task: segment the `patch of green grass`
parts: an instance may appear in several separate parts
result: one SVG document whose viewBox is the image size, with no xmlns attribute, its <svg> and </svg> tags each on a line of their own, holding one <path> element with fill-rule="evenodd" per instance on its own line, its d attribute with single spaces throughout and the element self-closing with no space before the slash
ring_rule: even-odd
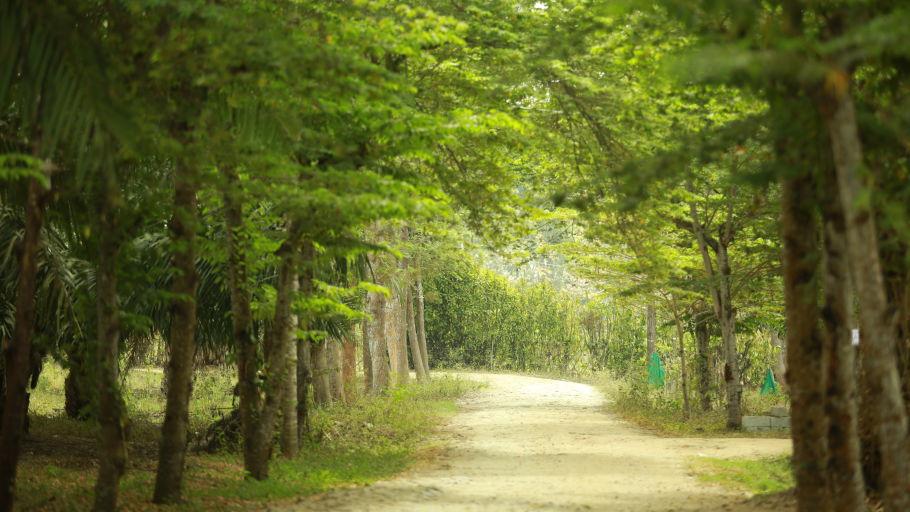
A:
<svg viewBox="0 0 910 512">
<path fill-rule="evenodd" d="M 701 458 L 695 459 L 692 466 L 698 477 L 702 482 L 716 483 L 729 487 L 758 494 L 774 493 L 787 490 L 795 486 L 792 471 L 790 455 L 782 455 L 757 459 L 733 459 Z"/>
<path fill-rule="evenodd" d="M 311 421 L 312 439 L 303 445 L 299 459 L 287 460 L 276 456 L 270 467 L 270 478 L 262 482 L 244 479 L 240 455 L 235 453 L 188 454 L 184 486 L 185 503 L 165 509 L 181 511 L 258 509 L 263 502 L 289 500 L 346 485 L 363 485 L 402 471 L 414 462 L 441 419 L 458 411 L 454 400 L 482 385 L 475 382 L 436 373 L 429 383 L 413 383 L 378 396 L 361 397 L 350 403 L 340 403 L 312 410 Z M 97 470 L 95 459 L 97 428 L 94 424 L 74 421 L 53 410 L 53 402 L 62 399 L 62 385 L 58 388 L 39 386 L 33 399 L 50 415 L 33 414 L 32 440 L 26 448 L 20 467 L 17 489 L 18 510 L 68 511 L 90 509 L 93 497 L 92 490 Z M 127 381 L 130 413 L 134 423 L 130 447 L 130 467 L 121 484 L 121 509 L 140 511 L 162 509 L 151 504 L 159 423 L 163 397 L 160 393 L 160 373 L 133 370 Z M 200 429 L 211 419 L 213 407 L 230 404 L 229 392 L 233 384 L 230 370 L 207 369 L 197 377 L 193 400 L 200 400 L 191 410 L 191 425 Z"/>
</svg>

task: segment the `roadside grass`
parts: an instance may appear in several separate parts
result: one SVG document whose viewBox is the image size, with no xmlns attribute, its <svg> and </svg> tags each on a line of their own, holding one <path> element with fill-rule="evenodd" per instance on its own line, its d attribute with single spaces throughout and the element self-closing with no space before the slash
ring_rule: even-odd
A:
<svg viewBox="0 0 910 512">
<path fill-rule="evenodd" d="M 788 490 L 794 487 L 795 483 L 792 472 L 790 455 L 777 456 L 755 459 L 740 459 L 698 458 L 693 460 L 691 467 L 701 482 L 714 483 L 739 490 L 743 490 L 755 494 L 766 494 L 777 493 Z"/>
<path fill-rule="evenodd" d="M 130 418 L 130 464 L 121 486 L 121 509 L 128 511 L 165 510 L 185 511 L 261 509 L 263 504 L 293 500 L 341 486 L 366 484 L 402 471 L 419 459 L 422 451 L 431 450 L 426 441 L 443 418 L 458 412 L 454 400 L 481 386 L 476 382 L 436 373 L 430 382 L 396 388 L 383 395 L 359 398 L 348 404 L 336 404 L 311 410 L 311 438 L 302 446 L 300 458 L 288 460 L 275 456 L 270 467 L 270 479 L 261 481 L 243 479 L 241 455 L 231 452 L 209 454 L 195 451 L 191 440 L 186 466 L 184 504 L 162 507 L 151 504 L 163 401 L 160 370 L 133 369 L 126 378 L 125 391 Z M 31 399 L 31 433 L 26 437 L 17 480 L 17 510 L 79 511 L 91 509 L 92 491 L 97 471 L 97 427 L 94 423 L 69 420 L 63 413 L 63 369 L 48 364 Z M 190 415 L 191 437 L 195 438 L 232 406 L 233 371 L 226 368 L 201 369 L 197 376 Z"/>
<path fill-rule="evenodd" d="M 682 399 L 666 388 L 658 389 L 650 387 L 644 380 L 632 377 L 621 380 L 606 374 L 599 374 L 591 378 L 593 384 L 601 390 L 608 398 L 608 408 L 626 421 L 651 432 L 665 436 L 785 438 L 790 438 L 789 432 L 762 432 L 748 433 L 740 431 L 730 431 L 726 429 L 726 414 L 722 406 L 717 406 L 711 411 L 700 411 L 694 395 L 690 397 L 690 417 L 685 419 L 683 413 Z M 756 390 L 744 390 L 742 408 L 744 415 L 760 415 L 775 405 L 785 405 L 788 401 L 787 395 L 762 395 Z"/>
</svg>

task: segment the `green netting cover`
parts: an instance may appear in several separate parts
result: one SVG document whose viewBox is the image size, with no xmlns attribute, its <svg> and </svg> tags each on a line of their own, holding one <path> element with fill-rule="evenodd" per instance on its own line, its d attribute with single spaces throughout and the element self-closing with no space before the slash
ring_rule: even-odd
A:
<svg viewBox="0 0 910 512">
<path fill-rule="evenodd" d="M 765 380 L 760 393 L 763 395 L 773 395 L 778 394 L 778 389 L 772 370 L 768 369 Z"/>
<path fill-rule="evenodd" d="M 662 366 L 661 359 L 657 353 L 653 353 L 648 368 L 648 378 L 651 385 L 658 387 L 663 387 L 665 380 L 665 372 Z"/>
</svg>

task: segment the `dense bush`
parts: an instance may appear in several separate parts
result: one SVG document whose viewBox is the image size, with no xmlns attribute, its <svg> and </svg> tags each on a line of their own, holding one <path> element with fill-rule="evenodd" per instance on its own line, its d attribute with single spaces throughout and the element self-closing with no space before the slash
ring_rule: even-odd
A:
<svg viewBox="0 0 910 512">
<path fill-rule="evenodd" d="M 585 300 L 559 290 L 549 283 L 514 282 L 470 262 L 461 261 L 447 265 L 443 271 L 426 281 L 426 321 L 431 363 L 438 366 L 483 368 L 580 374 L 596 370 L 610 370 L 624 375 L 644 356 L 644 318 L 638 311 L 616 308 L 597 300 Z"/>
</svg>

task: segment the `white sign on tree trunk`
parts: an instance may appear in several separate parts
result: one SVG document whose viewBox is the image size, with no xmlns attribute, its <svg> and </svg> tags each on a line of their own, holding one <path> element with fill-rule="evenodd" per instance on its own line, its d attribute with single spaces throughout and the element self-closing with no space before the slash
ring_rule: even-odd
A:
<svg viewBox="0 0 910 512">
<path fill-rule="evenodd" d="M 858 346 L 860 342 L 860 330 L 857 328 L 855 328 L 851 330 L 851 341 L 853 346 Z"/>
</svg>

